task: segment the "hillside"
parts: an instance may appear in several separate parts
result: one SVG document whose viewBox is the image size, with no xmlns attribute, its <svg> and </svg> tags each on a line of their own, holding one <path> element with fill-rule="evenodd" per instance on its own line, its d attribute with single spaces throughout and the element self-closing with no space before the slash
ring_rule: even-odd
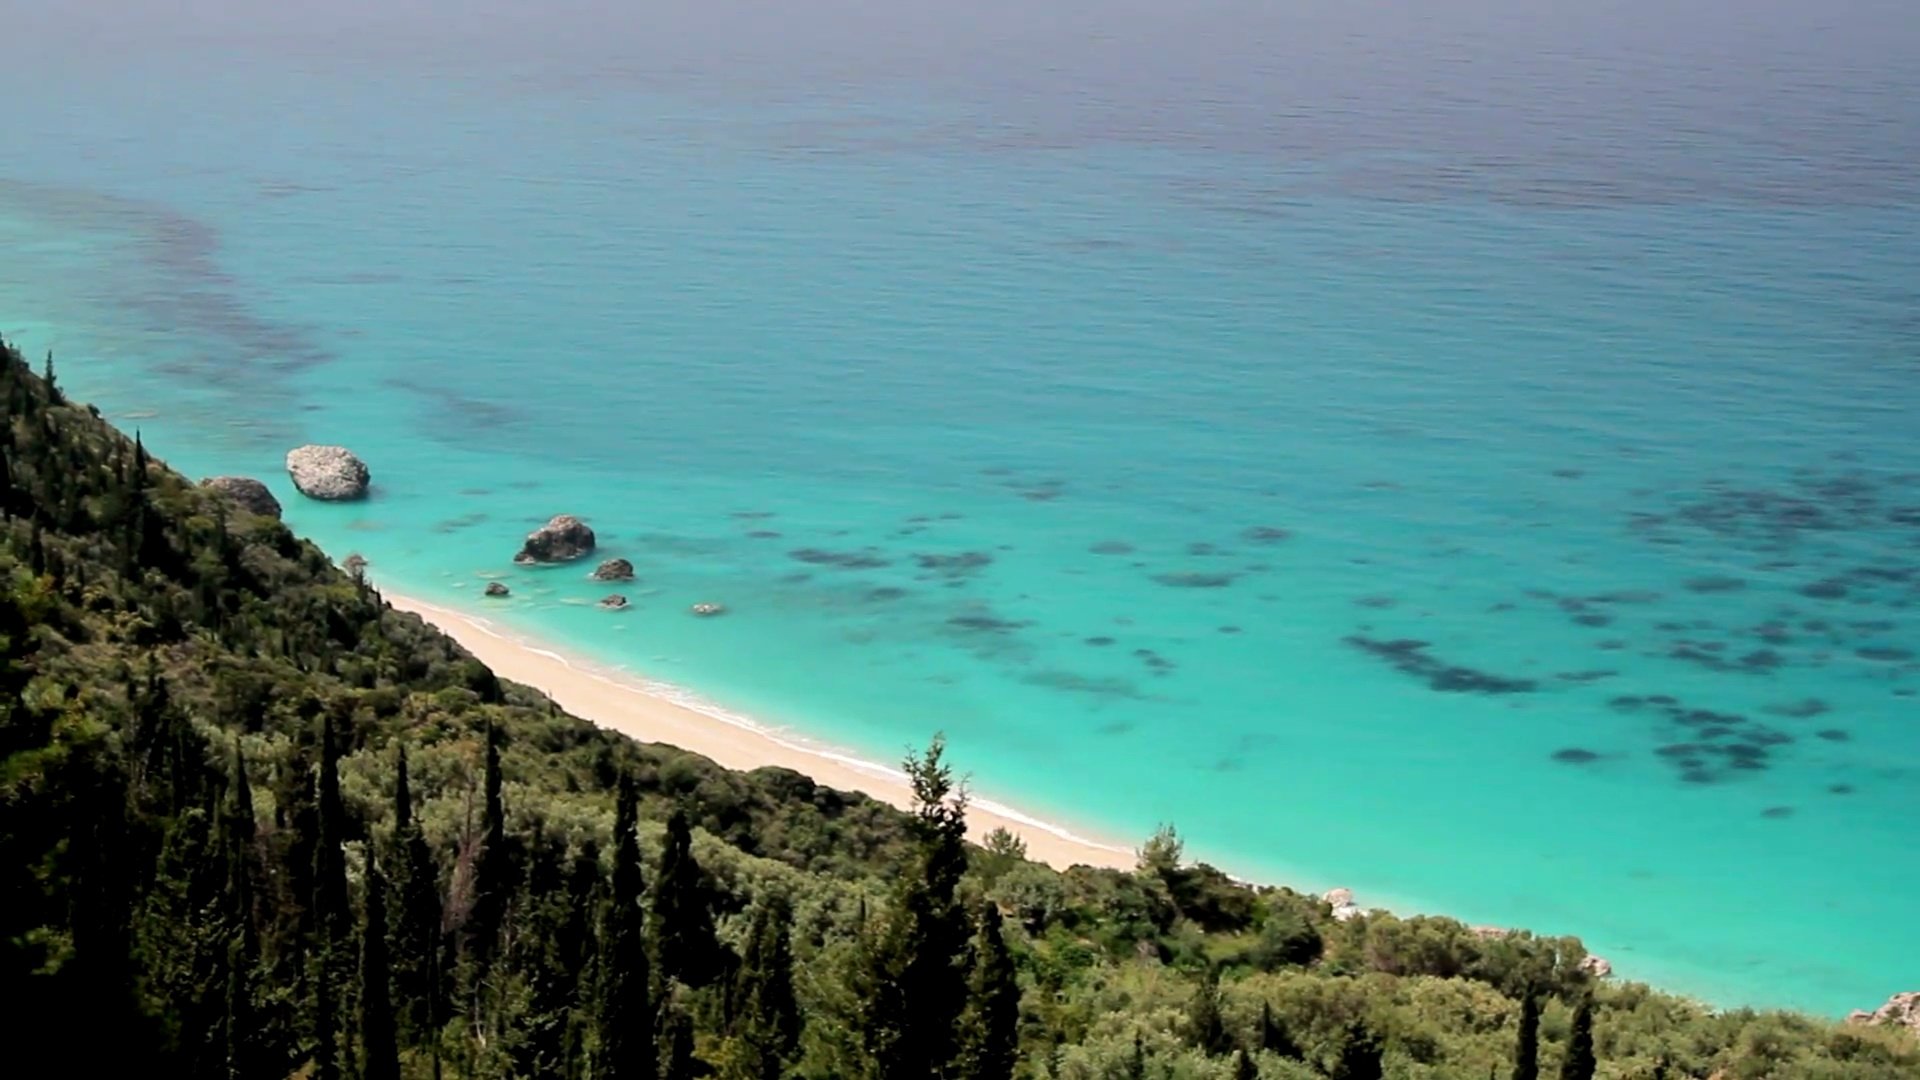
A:
<svg viewBox="0 0 1920 1080">
<path fill-rule="evenodd" d="M 689 1077 L 1410 1078 L 1563 1077 L 1886 1078 L 1920 1076 L 1920 1049 L 1905 1032 L 1781 1013 L 1723 1012 L 1585 974 L 1578 941 L 1475 931 L 1453 920 L 1370 914 L 1339 921 L 1320 898 L 1242 885 L 1184 859 L 1170 830 L 1146 843 L 1138 872 L 1046 869 L 1003 835 L 963 844 L 964 804 L 937 739 L 911 765 L 921 807 L 911 815 L 781 770 L 730 773 L 699 757 L 607 733 L 493 673 L 281 525 L 191 483 L 55 387 L 8 348 L 0 381 L 10 421 L 0 432 L 0 981 L 19 1075 L 251 1077 Z"/>
</svg>

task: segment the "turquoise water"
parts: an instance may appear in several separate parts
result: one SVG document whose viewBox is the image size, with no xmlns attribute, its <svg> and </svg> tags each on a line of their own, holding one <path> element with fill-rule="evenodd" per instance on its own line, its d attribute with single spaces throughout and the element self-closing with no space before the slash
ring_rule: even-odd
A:
<svg viewBox="0 0 1920 1080">
<path fill-rule="evenodd" d="M 389 589 L 461 606 L 800 733 L 883 760 L 943 729 L 983 794 L 1099 834 L 1137 837 L 1170 819 L 1197 853 L 1251 877 L 1357 890 L 1362 901 L 1583 936 L 1624 974 L 1723 1001 L 1846 1011 L 1920 981 L 1920 852 L 1911 835 L 1920 792 L 1920 315 L 1920 41 L 1898 6 L 1860 3 L 1840 17 L 1777 1 L 1752 25 L 1673 7 L 1546 21 L 1517 4 L 1390 20 L 1381 11 L 1200 5 L 1179 18 L 1142 8 L 861 15 L 818 8 L 640 20 L 565 4 L 542 23 L 342 12 L 298 26 L 203 10 L 199 23 L 75 25 L 29 6 L 0 58 L 0 326 L 31 351 L 57 349 L 63 381 L 190 473 L 247 472 L 269 480 L 298 527 L 339 556 L 358 550 Z M 521 534 L 558 512 L 579 513 L 640 572 L 629 611 L 601 612 L 584 568 L 513 568 Z M 302 441 L 344 442 L 371 464 L 375 494 L 355 507 L 300 501 L 279 462 Z M 698 600 L 726 602 L 725 619 L 690 618 Z"/>
</svg>

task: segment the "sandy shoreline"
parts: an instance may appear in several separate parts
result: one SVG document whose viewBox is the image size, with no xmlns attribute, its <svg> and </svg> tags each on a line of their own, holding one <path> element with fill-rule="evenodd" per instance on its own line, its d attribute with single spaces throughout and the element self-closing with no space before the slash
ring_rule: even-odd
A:
<svg viewBox="0 0 1920 1080">
<path fill-rule="evenodd" d="M 503 678 L 540 690 L 573 715 L 642 741 L 664 743 L 702 755 L 727 768 L 744 771 L 764 766 L 785 766 L 837 790 L 858 791 L 905 809 L 912 794 L 900 771 L 828 748 L 810 746 L 769 730 L 708 713 L 666 696 L 629 676 L 601 669 L 541 644 L 517 638 L 483 617 L 410 597 L 382 593 L 394 609 L 418 615 L 448 635 Z M 1030 857 L 1061 869 L 1077 864 L 1132 869 L 1135 853 L 1126 846 L 1087 838 L 976 796 L 968 811 L 969 834 L 976 839 L 995 828 L 1005 828 L 1026 841 Z"/>
</svg>

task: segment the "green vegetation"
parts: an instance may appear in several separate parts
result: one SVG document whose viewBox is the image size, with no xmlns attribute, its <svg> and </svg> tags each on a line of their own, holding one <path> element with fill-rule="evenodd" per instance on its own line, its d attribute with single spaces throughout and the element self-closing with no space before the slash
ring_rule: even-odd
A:
<svg viewBox="0 0 1920 1080">
<path fill-rule="evenodd" d="M 271 519 L 253 516 L 190 484 L 57 389 L 8 350 L 0 380 L 9 422 L 0 429 L 0 981 L 17 1075 L 367 1078 L 1058 1078 L 1062 1080 L 1568 1077 L 1885 1078 L 1920 1076 L 1920 1051 L 1906 1034 L 1780 1013 L 1719 1012 L 1636 985 L 1593 984 L 1575 939 L 1478 933 L 1450 919 L 1370 914 L 1339 922 L 1319 898 L 1243 885 L 1186 859 L 1171 829 L 1148 843 L 1137 872 L 1040 867 L 1005 833 L 964 843 L 965 797 L 938 741 L 908 762 L 919 807 L 909 815 L 775 768 L 731 774 L 698 757 L 600 731 L 491 672 Z"/>
</svg>

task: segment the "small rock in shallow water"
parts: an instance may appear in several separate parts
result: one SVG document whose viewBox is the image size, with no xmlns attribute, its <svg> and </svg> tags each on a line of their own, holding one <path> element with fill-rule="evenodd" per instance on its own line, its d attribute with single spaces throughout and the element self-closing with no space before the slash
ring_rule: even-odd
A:
<svg viewBox="0 0 1920 1080">
<path fill-rule="evenodd" d="M 1761 812 L 1761 817 L 1772 819 L 1780 819 L 1792 816 L 1795 808 L 1788 806 L 1771 806 Z"/>
<path fill-rule="evenodd" d="M 488 583 L 484 590 L 484 595 L 491 597 L 504 597 L 510 594 L 509 587 L 497 581 Z"/>
<path fill-rule="evenodd" d="M 1565 748 L 1554 752 L 1552 756 L 1554 760 L 1566 763 L 1584 764 L 1599 760 L 1601 755 L 1596 752 L 1582 748 Z"/>
<path fill-rule="evenodd" d="M 521 550 L 515 557 L 515 562 L 525 564 L 563 562 L 580 558 L 592 552 L 597 542 L 593 530 L 577 517 L 563 514 L 553 517 L 545 524 L 528 534 Z"/>
<path fill-rule="evenodd" d="M 634 568 L 630 561 L 622 558 L 613 558 L 602 561 L 590 575 L 593 580 L 606 582 L 623 581 L 632 581 L 635 575 Z"/>
<path fill-rule="evenodd" d="M 724 614 L 727 610 L 724 605 L 713 602 L 699 602 L 692 605 L 689 610 L 693 615 L 703 617 L 712 617 Z"/>
<path fill-rule="evenodd" d="M 605 597 L 597 605 L 603 609 L 616 610 L 624 609 L 629 606 L 629 600 L 624 596 L 616 594 Z"/>
</svg>

